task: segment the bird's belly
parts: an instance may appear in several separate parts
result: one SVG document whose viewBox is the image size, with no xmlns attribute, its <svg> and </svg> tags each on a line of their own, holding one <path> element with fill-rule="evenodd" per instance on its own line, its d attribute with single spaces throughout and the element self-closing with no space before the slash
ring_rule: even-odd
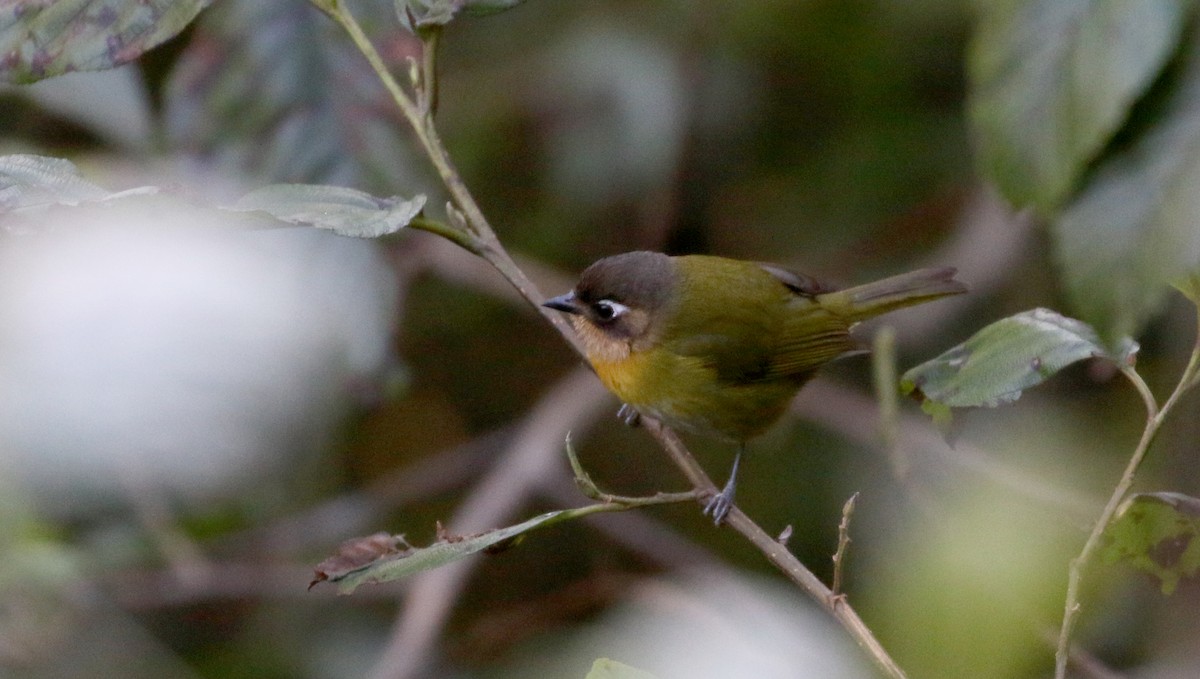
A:
<svg viewBox="0 0 1200 679">
<path fill-rule="evenodd" d="M 592 363 L 603 383 L 624 402 L 658 419 L 675 428 L 742 442 L 761 433 L 779 418 L 805 379 L 796 377 L 734 384 L 718 380 L 715 371 L 695 359 L 673 355 L 634 353 L 621 361 Z"/>
</svg>

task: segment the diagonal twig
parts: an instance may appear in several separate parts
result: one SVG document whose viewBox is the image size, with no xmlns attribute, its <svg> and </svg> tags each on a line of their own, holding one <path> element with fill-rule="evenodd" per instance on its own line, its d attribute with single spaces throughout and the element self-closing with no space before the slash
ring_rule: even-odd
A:
<svg viewBox="0 0 1200 679">
<path fill-rule="evenodd" d="M 555 463 L 567 430 L 582 429 L 601 411 L 599 407 L 609 396 L 588 371 L 578 368 L 549 390 L 530 412 L 509 446 L 462 504 L 448 524 L 453 531 L 466 533 L 486 529 L 501 523 L 519 509 L 542 482 L 542 477 L 562 469 Z M 430 652 L 475 562 L 469 558 L 411 579 L 404 609 L 394 625 L 390 639 L 370 675 L 374 679 L 399 679 L 415 676 L 428 665 Z"/>
</svg>

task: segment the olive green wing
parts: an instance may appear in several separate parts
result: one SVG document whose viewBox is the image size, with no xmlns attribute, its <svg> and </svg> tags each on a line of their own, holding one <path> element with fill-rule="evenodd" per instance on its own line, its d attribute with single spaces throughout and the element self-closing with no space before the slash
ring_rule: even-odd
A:
<svg viewBox="0 0 1200 679">
<path fill-rule="evenodd" d="M 701 256 L 691 256 L 676 259 L 680 276 L 677 304 L 659 338 L 666 348 L 686 360 L 694 361 L 712 370 L 715 381 L 731 384 L 783 379 L 802 379 L 820 366 L 856 348 L 848 334 L 848 321 L 821 307 L 820 296 L 833 292 L 835 288 L 814 278 L 770 265 Z"/>
<path fill-rule="evenodd" d="M 849 334 L 849 326 L 845 320 L 831 314 L 813 302 L 812 307 L 789 316 L 773 350 L 771 366 L 767 376 L 773 378 L 788 376 L 806 376 L 822 366 L 845 355 L 857 353 L 861 350 Z"/>
<path fill-rule="evenodd" d="M 671 351 L 683 357 L 693 359 L 712 370 L 717 381 L 732 384 L 801 377 L 827 362 L 856 348 L 848 335 L 846 322 L 822 308 L 815 296 L 833 291 L 833 287 L 806 276 L 767 265 L 737 262 L 742 268 L 723 272 L 709 267 L 703 279 L 693 278 L 685 284 L 703 287 L 700 294 L 688 289 L 682 298 L 689 301 L 681 306 L 664 334 Z"/>
<path fill-rule="evenodd" d="M 685 322 L 676 323 L 670 332 L 669 348 L 675 354 L 694 360 L 712 371 L 717 381 L 736 384 L 759 380 L 767 376 L 771 371 L 773 352 L 772 338 L 776 331 L 775 324 L 752 310 L 741 307 L 725 307 L 721 312 L 689 316 Z"/>
<path fill-rule="evenodd" d="M 713 370 L 718 381 L 736 384 L 793 377 L 803 378 L 827 363 L 847 354 L 857 353 L 859 347 L 850 336 L 846 322 L 814 305 L 812 312 L 789 317 L 786 321 L 773 327 L 758 318 L 749 317 L 738 319 L 730 315 L 711 320 L 708 325 L 672 343 L 674 353 L 696 359 Z"/>
<path fill-rule="evenodd" d="M 766 376 L 772 378 L 807 376 L 825 364 L 847 354 L 857 352 L 857 347 L 849 334 L 850 322 L 823 307 L 818 296 L 837 291 L 836 287 L 813 277 L 768 264 L 760 264 L 761 268 L 773 277 L 792 294 L 786 303 L 787 310 L 780 322 L 771 352 L 772 360 Z"/>
</svg>

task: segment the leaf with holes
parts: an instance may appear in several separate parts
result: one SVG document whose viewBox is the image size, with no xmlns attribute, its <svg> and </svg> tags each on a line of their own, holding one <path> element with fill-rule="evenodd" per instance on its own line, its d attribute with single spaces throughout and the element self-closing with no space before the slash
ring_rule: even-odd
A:
<svg viewBox="0 0 1200 679">
<path fill-rule="evenodd" d="M 1181 578 L 1195 576 L 1200 569 L 1200 499 L 1177 493 L 1160 492 L 1133 495 L 1122 504 L 1105 534 L 1107 541 L 1103 552 L 1107 562 L 1127 561 L 1135 568 L 1159 578 L 1163 594 L 1172 594 Z"/>
</svg>

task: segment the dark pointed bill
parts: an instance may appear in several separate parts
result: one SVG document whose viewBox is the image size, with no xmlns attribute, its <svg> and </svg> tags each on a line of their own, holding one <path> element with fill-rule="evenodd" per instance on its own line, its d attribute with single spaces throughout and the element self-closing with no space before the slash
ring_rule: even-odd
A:
<svg viewBox="0 0 1200 679">
<path fill-rule="evenodd" d="M 543 302 L 542 306 L 553 309 L 569 313 L 576 314 L 580 313 L 580 309 L 575 297 L 574 292 L 568 292 L 568 293 L 549 299 Z"/>
</svg>

